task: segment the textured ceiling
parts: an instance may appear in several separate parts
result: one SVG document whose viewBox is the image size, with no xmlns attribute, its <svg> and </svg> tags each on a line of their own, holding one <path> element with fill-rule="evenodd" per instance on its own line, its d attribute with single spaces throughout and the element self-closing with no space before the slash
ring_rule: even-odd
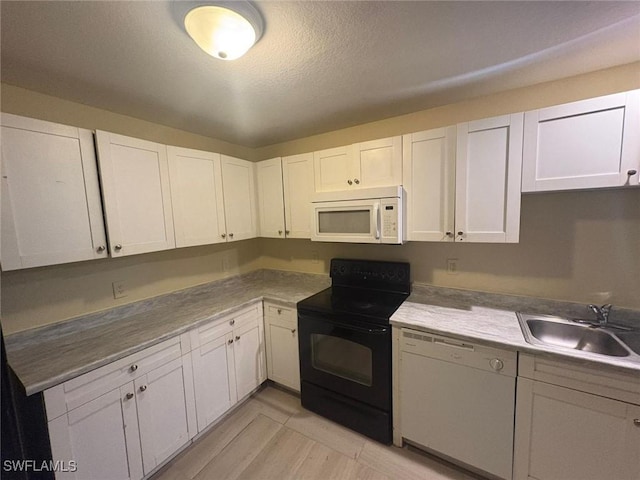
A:
<svg viewBox="0 0 640 480">
<path fill-rule="evenodd" d="M 640 2 L 515 1 L 505 2 L 368 2 L 265 1 L 254 3 L 264 16 L 266 28 L 262 39 L 242 58 L 230 63 L 207 56 L 192 42 L 177 19 L 175 2 L 155 1 L 4 1 L 0 2 L 1 35 L 1 78 L 2 82 L 243 145 L 257 147 L 360 124 L 494 92 L 542 82 L 640 60 Z"/>
</svg>

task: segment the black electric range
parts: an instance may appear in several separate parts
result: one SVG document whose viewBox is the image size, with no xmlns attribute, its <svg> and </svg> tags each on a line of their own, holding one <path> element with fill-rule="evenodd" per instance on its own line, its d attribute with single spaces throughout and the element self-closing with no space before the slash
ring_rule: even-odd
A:
<svg viewBox="0 0 640 480">
<path fill-rule="evenodd" d="M 297 303 L 298 315 L 302 406 L 384 443 L 390 443 L 392 438 L 391 371 L 391 330 L 389 319 L 410 293 L 410 269 L 408 263 L 342 259 L 332 259 L 330 273 L 332 280 L 331 287 Z"/>
</svg>

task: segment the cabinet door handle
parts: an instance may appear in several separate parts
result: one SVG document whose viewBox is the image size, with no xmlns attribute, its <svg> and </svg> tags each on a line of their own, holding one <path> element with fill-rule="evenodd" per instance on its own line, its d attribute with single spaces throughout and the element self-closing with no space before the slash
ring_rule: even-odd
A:
<svg viewBox="0 0 640 480">
<path fill-rule="evenodd" d="M 130 392 L 126 394 L 125 399 L 127 400 L 131 400 L 134 396 L 134 394 Z"/>
<path fill-rule="evenodd" d="M 233 344 L 234 340 L 233 339 L 229 339 L 228 342 L 229 345 Z"/>
<path fill-rule="evenodd" d="M 283 313 L 282 312 L 282 309 L 279 309 L 278 307 L 277 312 L 279 314 Z"/>
<path fill-rule="evenodd" d="M 637 170 L 633 169 L 631 169 L 627 171 L 627 175 L 629 176 L 633 176 L 634 175 L 637 173 Z"/>
<path fill-rule="evenodd" d="M 226 233 L 222 233 L 221 236 L 223 239 L 226 238 Z"/>
<path fill-rule="evenodd" d="M 239 336 L 235 336 L 235 340 L 237 341 L 240 340 L 241 337 Z"/>
<path fill-rule="evenodd" d="M 458 230 L 457 235 L 460 236 L 464 235 L 464 232 L 463 231 L 459 231 Z"/>
<path fill-rule="evenodd" d="M 352 180 L 349 179 L 348 181 L 347 179 L 347 183 L 350 185 L 354 184 L 353 183 Z"/>
<path fill-rule="evenodd" d="M 360 182 L 359 179 L 355 178 L 357 179 L 354 179 L 354 183 L 357 184 L 361 183 Z"/>
<path fill-rule="evenodd" d="M 131 364 L 130 370 L 131 372 L 135 372 L 138 368 L 138 365 L 137 364 L 133 364 L 132 366 Z"/>
<path fill-rule="evenodd" d="M 278 230 L 278 234 L 281 235 L 282 235 L 282 230 Z"/>
<path fill-rule="evenodd" d="M 233 319 L 229 321 L 230 325 L 234 325 L 235 323 L 235 319 Z"/>
<path fill-rule="evenodd" d="M 114 248 L 116 251 L 120 251 L 122 249 L 122 245 L 120 244 L 116 244 L 114 247 Z"/>
<path fill-rule="evenodd" d="M 292 332 L 290 333 L 295 334 L 296 330 L 295 328 L 290 331 Z"/>
<path fill-rule="evenodd" d="M 97 247 L 97 252 L 100 253 L 104 252 L 106 249 L 106 247 L 102 245 L 101 245 Z"/>
<path fill-rule="evenodd" d="M 290 230 L 285 230 L 285 235 L 289 235 L 290 234 Z"/>
<path fill-rule="evenodd" d="M 448 231 L 444 234 L 448 237 L 449 237 L 453 236 L 453 232 L 449 231 Z"/>
<path fill-rule="evenodd" d="M 142 385 L 142 387 L 141 385 L 139 389 L 141 393 L 142 392 L 143 392 L 147 390 L 147 386 L 146 385 Z"/>
<path fill-rule="evenodd" d="M 230 238 L 233 238 L 234 237 L 234 233 L 229 233 Z"/>
<path fill-rule="evenodd" d="M 640 418 L 637 418 L 633 420 L 633 422 L 636 427 L 640 427 Z"/>
</svg>

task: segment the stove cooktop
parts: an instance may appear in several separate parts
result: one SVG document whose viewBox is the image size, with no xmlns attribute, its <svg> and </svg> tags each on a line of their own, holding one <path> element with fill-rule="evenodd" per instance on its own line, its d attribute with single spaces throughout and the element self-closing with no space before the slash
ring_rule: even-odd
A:
<svg viewBox="0 0 640 480">
<path fill-rule="evenodd" d="M 324 314 L 354 315 L 360 317 L 366 317 L 376 323 L 388 324 L 390 317 L 408 296 L 407 293 L 392 292 L 350 287 L 333 286 L 299 302 L 297 306 L 299 311 L 314 312 Z"/>
</svg>

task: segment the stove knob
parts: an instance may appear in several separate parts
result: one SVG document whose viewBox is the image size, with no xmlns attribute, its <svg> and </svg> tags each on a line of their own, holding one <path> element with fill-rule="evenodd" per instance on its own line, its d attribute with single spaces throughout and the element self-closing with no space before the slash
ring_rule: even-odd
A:
<svg viewBox="0 0 640 480">
<path fill-rule="evenodd" d="M 497 358 L 492 358 L 489 363 L 491 368 L 495 371 L 498 372 L 502 370 L 504 366 L 504 362 L 501 360 Z"/>
</svg>

